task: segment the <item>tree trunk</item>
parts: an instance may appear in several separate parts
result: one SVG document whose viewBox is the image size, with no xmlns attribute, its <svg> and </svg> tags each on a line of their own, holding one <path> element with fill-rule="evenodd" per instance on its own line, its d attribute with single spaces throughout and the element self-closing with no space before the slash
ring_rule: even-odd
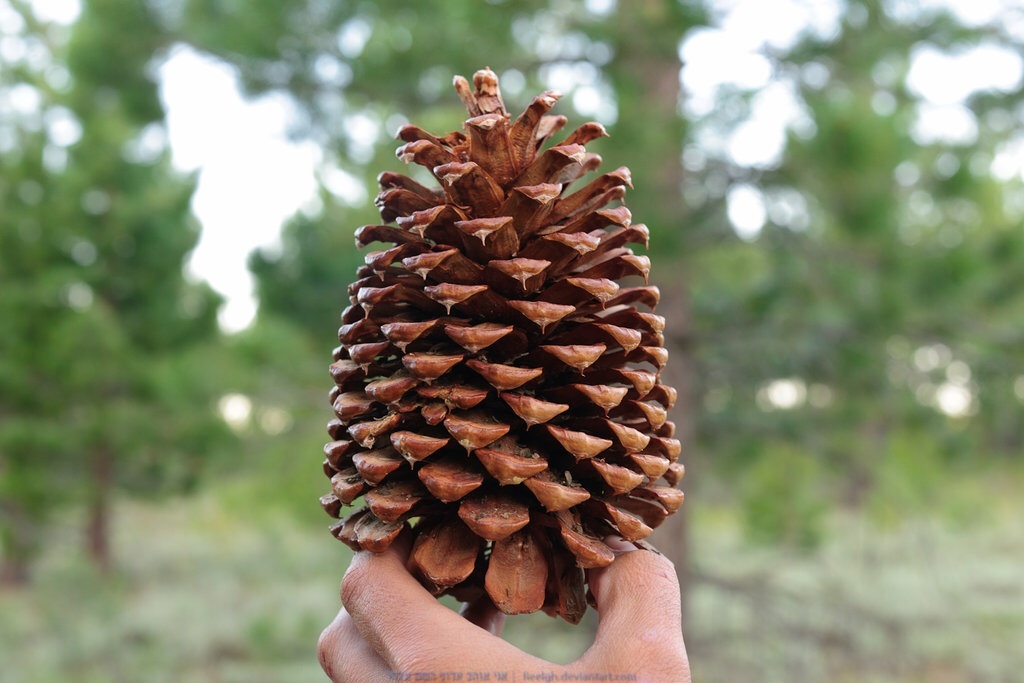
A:
<svg viewBox="0 0 1024 683">
<path fill-rule="evenodd" d="M 22 558 L 6 556 L 5 554 L 0 565 L 0 591 L 7 589 L 11 589 L 18 590 L 28 585 L 30 577 L 30 572 L 27 562 L 22 561 Z"/>
<path fill-rule="evenodd" d="M 0 583 L 0 589 L 18 589 L 27 585 L 31 577 L 30 563 L 37 545 L 35 526 L 21 506 L 11 500 L 0 502 L 0 519 L 3 525 L 0 529 Z"/>
<path fill-rule="evenodd" d="M 90 465 L 91 488 L 85 542 L 87 555 L 97 570 L 102 574 L 108 574 L 113 567 L 110 537 L 110 507 L 113 488 L 114 467 L 112 454 L 106 447 L 100 447 L 92 453 Z"/>
<path fill-rule="evenodd" d="M 672 252 L 686 254 L 685 208 L 682 199 L 683 170 L 680 157 L 685 140 L 685 123 L 679 113 L 681 64 L 676 50 L 689 21 L 672 3 L 661 0 L 640 0 L 619 5 L 615 59 L 607 67 L 619 97 L 620 119 L 611 132 L 618 142 L 617 149 L 630 156 L 608 161 L 629 165 L 636 189 L 626 198 L 637 222 L 645 222 L 651 229 L 655 281 L 662 283 L 663 297 L 657 313 L 666 317 L 668 338 L 685 340 L 672 348 L 663 380 L 677 388 L 680 397 L 670 417 L 676 423 L 676 436 L 683 444 L 683 461 L 688 463 L 693 453 L 694 415 L 691 397 L 693 366 L 690 338 L 692 323 L 685 262 Z M 652 542 L 675 563 L 680 585 L 685 620 L 690 577 L 688 504 L 668 519 L 651 538 Z M 678 27 L 678 32 L 665 29 L 669 26 Z"/>
<path fill-rule="evenodd" d="M 669 286 L 659 307 L 659 313 L 666 317 L 666 336 L 673 340 L 665 345 L 669 352 L 669 363 L 663 374 L 664 381 L 678 389 L 678 399 L 671 415 L 676 427 L 675 437 L 681 441 L 683 448 L 680 458 L 690 472 L 697 454 L 695 443 L 695 409 L 693 391 L 694 364 L 691 340 L 692 336 L 689 289 L 685 279 L 686 273 L 663 279 Z M 657 529 L 653 539 L 659 549 L 674 562 L 683 601 L 683 617 L 685 622 L 688 616 L 687 603 L 693 571 L 690 550 L 690 516 L 693 502 L 686 503 Z M 684 478 L 679 487 L 686 491 L 688 479 Z"/>
</svg>

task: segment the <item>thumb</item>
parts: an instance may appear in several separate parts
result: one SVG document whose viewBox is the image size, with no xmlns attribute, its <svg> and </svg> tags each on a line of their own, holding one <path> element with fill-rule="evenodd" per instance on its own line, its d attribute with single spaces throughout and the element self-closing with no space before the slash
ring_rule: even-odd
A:
<svg viewBox="0 0 1024 683">
<path fill-rule="evenodd" d="M 674 566 L 669 559 L 651 550 L 639 550 L 616 536 L 604 540 L 618 555 L 609 566 L 588 571 L 588 581 L 595 600 L 599 616 L 599 624 L 594 643 L 581 660 L 610 669 L 628 670 L 650 665 L 651 658 L 664 659 L 666 652 L 683 652 L 680 589 Z"/>
</svg>

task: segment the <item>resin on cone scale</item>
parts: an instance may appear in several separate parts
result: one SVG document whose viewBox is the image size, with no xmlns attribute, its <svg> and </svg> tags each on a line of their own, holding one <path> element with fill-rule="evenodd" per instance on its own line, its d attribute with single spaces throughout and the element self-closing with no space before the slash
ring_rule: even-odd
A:
<svg viewBox="0 0 1024 683">
<path fill-rule="evenodd" d="M 392 171 L 381 173 L 377 203 L 383 223 L 357 229 L 357 245 L 373 246 L 350 288 L 331 367 L 333 418 L 323 466 L 332 486 L 320 503 L 338 522 L 330 528 L 336 537 L 356 550 L 384 551 L 406 527 L 414 537 L 408 567 L 431 592 L 468 599 L 486 593 L 500 610 L 512 614 L 542 610 L 576 624 L 587 607 L 585 569 L 609 565 L 615 553 L 601 540 L 612 534 L 638 544 L 682 504 L 680 446 L 668 416 L 677 392 L 659 381 L 666 359 L 657 288 L 647 285 L 650 259 L 633 253 L 630 244 L 647 245 L 648 232 L 621 202 L 631 181 L 626 167 L 599 174 L 600 158 L 585 145 L 607 134 L 599 123 L 587 123 L 564 135 L 565 117 L 549 114 L 560 94 L 545 91 L 514 118 L 506 111 L 495 73 L 485 69 L 453 83 L 469 114 L 461 129 L 439 137 L 410 124 L 399 130 L 398 159 L 423 167 L 435 182 L 426 184 Z"/>
</svg>

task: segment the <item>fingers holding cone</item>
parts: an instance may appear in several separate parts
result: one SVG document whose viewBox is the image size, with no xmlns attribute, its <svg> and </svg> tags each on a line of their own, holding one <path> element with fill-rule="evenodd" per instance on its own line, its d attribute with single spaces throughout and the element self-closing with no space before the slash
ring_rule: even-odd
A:
<svg viewBox="0 0 1024 683">
<path fill-rule="evenodd" d="M 617 556 L 609 566 L 587 570 L 588 583 L 599 614 L 599 624 L 594 643 L 577 662 L 587 670 L 632 673 L 652 670 L 652 666 L 663 670 L 655 680 L 688 682 L 690 677 L 682 631 L 680 590 L 674 566 L 668 558 L 652 550 L 642 550 L 616 536 L 604 538 L 604 542 Z"/>
</svg>

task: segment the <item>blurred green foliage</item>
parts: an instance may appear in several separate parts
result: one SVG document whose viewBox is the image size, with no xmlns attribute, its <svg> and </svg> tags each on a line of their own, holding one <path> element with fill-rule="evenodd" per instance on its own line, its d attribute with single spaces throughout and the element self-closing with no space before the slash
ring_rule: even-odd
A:
<svg viewBox="0 0 1024 683">
<path fill-rule="evenodd" d="M 72 505 L 85 505 L 89 550 L 98 566 L 109 566 L 109 510 L 115 489 L 150 494 L 196 487 L 204 461 L 224 451 L 231 439 L 228 431 L 210 408 L 217 389 L 204 363 L 217 340 L 215 314 L 220 300 L 207 285 L 186 281 L 181 264 L 198 239 L 198 226 L 189 212 L 194 180 L 172 171 L 167 149 L 143 154 L 137 142 L 147 127 L 161 125 L 163 115 L 149 63 L 167 39 L 142 4 L 106 0 L 86 3 L 72 29 L 40 23 L 25 3 L 4 3 L 5 44 L 25 47 L 22 56 L 0 70 L 0 86 L 5 95 L 0 162 L 0 307 L 5 331 L 0 337 L 0 375 L 5 381 L 0 400 L 0 560 L 4 579 L 22 580 L 42 539 L 40 526 Z"/>
<path fill-rule="evenodd" d="M 961 104 L 975 132 L 965 137 L 920 132 L 926 98 L 909 84 L 914 55 L 925 49 L 956 56 L 979 46 L 1021 53 L 1019 3 L 999 22 L 973 24 L 936 5 L 874 0 L 841 2 L 835 30 L 808 30 L 758 49 L 770 76 L 722 84 L 701 107 L 678 90 L 686 47 L 728 20 L 731 4 L 682 0 L 480 2 L 315 0 L 249 3 L 232 0 L 82 0 L 78 19 L 68 26 L 40 21 L 26 0 L 0 0 L 0 558 L 10 588 L 0 589 L 0 655 L 14 681 L 84 680 L 321 681 L 313 651 L 316 633 L 330 618 L 347 551 L 329 538 L 315 498 L 327 488 L 317 460 L 329 411 L 327 365 L 346 285 L 363 256 L 351 247 L 354 228 L 380 220 L 371 201 L 378 171 L 401 170 L 390 135 L 405 120 L 442 134 L 463 119 L 450 77 L 489 65 L 501 74 L 511 108 L 557 82 L 570 125 L 599 117 L 612 135 L 593 144 L 608 170 L 628 164 L 636 187 L 627 198 L 636 222 L 648 223 L 671 356 L 669 379 L 683 391 L 675 419 L 685 441 L 689 525 L 658 532 L 689 575 L 687 636 L 697 676 L 708 680 L 1009 681 L 1020 671 L 1019 495 L 1024 427 L 1024 189 L 1019 171 L 996 173 L 994 163 L 1012 152 L 1024 102 L 1021 87 L 976 89 Z M 284 227 L 280 248 L 250 255 L 261 307 L 254 326 L 230 337 L 216 330 L 217 296 L 182 273 L 199 231 L 189 207 L 196 180 L 173 171 L 167 148 L 143 144 L 164 126 L 155 68 L 180 44 L 210 55 L 236 69 L 247 95 L 285 94 L 304 114 L 293 134 L 320 145 L 324 170 L 343 170 L 371 191 L 363 203 L 320 189 L 321 210 L 299 213 Z M 751 161 L 735 148 L 759 101 L 780 86 L 791 94 L 799 113 L 772 159 Z M 585 648 L 586 629 L 566 633 L 544 619 L 513 623 L 508 638 L 562 662 Z M 745 233 L 734 213 L 744 195 L 762 217 Z"/>
</svg>

